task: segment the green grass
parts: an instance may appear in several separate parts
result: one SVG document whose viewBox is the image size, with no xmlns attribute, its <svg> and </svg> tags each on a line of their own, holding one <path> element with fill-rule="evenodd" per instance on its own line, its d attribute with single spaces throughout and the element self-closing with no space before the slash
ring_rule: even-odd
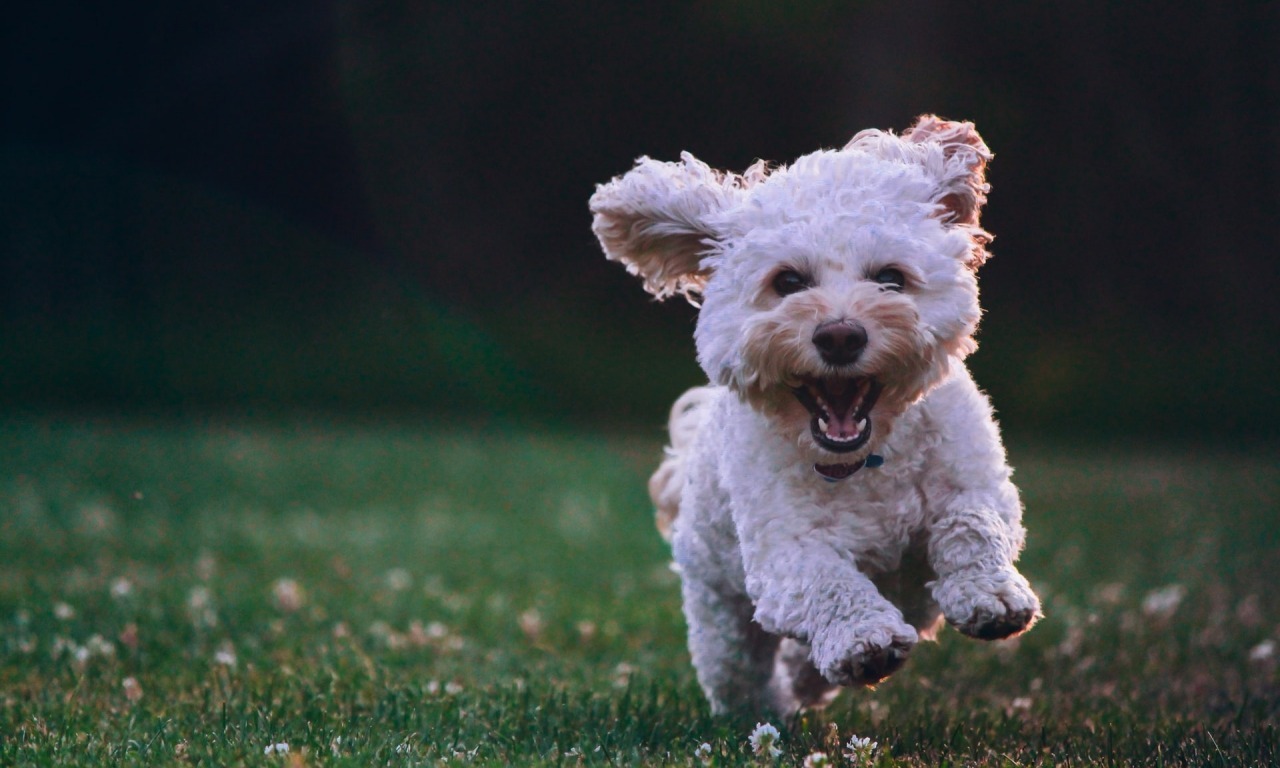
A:
<svg viewBox="0 0 1280 768">
<path fill-rule="evenodd" d="M 660 436 L 439 428 L 427 423 L 282 425 L 13 418 L 0 428 L 0 765 L 419 765 L 447 763 L 562 765 L 699 765 L 694 751 L 705 741 L 716 765 L 752 764 L 748 722 L 714 720 L 708 714 L 685 653 L 677 582 L 652 523 L 643 484 L 660 450 Z M 1013 445 L 1031 538 L 1022 565 L 1044 597 L 1048 618 L 1023 639 L 985 646 L 946 631 L 939 643 L 920 646 L 906 669 L 875 691 L 847 691 L 833 708 L 784 728 L 778 764 L 797 765 L 818 749 L 845 766 L 839 745 L 856 733 L 880 744 L 870 763 L 881 766 L 1168 765 L 1267 765 L 1280 760 L 1280 679 L 1265 642 L 1280 640 L 1280 464 L 1277 453 L 1163 450 L 1069 451 Z M 263 753 L 275 743 L 288 743 L 288 755 Z"/>
</svg>

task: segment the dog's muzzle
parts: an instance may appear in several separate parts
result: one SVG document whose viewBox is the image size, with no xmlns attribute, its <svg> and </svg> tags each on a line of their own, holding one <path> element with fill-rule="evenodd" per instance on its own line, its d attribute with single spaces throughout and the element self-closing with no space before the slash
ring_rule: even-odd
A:
<svg viewBox="0 0 1280 768">
<path fill-rule="evenodd" d="M 868 377 L 851 377 L 829 376 L 803 378 L 799 386 L 793 387 L 793 392 L 798 400 L 811 414 L 810 430 L 815 441 L 820 447 L 835 453 L 848 453 L 863 447 L 870 438 L 872 428 L 870 413 L 883 387 L 879 383 Z"/>
</svg>

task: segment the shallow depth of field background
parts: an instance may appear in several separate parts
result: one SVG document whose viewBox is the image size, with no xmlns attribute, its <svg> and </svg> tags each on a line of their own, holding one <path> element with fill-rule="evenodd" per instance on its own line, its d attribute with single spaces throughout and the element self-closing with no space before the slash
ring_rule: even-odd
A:
<svg viewBox="0 0 1280 768">
<path fill-rule="evenodd" d="M 659 457 L 667 406 L 701 377 L 690 341 L 696 310 L 675 300 L 657 305 L 595 245 L 585 204 L 593 189 L 643 155 L 675 160 L 683 149 L 730 170 L 841 144 L 863 127 L 903 129 L 923 111 L 973 121 L 996 154 L 984 224 L 997 237 L 981 277 L 986 315 L 971 368 L 996 405 L 1029 510 L 1025 569 L 1045 595 L 1050 618 L 1020 643 L 978 647 L 947 636 L 873 696 L 858 694 L 788 734 L 786 761 L 831 748 L 828 726 L 879 738 L 885 764 L 1092 762 L 1257 764 L 1275 758 L 1280 610 L 1272 583 L 1280 559 L 1279 338 L 1280 7 L 1260 2 L 966 4 L 938 2 L 360 2 L 36 4 L 11 14 L 0 35 L 0 726 L 0 763 L 256 762 L 279 739 L 303 762 L 688 762 L 704 740 L 724 763 L 750 759 L 741 727 L 708 719 L 684 654 L 677 584 L 650 521 L 643 481 Z"/>
</svg>

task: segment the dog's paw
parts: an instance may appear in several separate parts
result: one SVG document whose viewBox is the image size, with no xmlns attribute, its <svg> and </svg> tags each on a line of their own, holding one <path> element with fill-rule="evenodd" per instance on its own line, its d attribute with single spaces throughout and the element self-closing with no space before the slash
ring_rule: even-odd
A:
<svg viewBox="0 0 1280 768">
<path fill-rule="evenodd" d="M 1027 630 L 1041 616 L 1039 600 L 1024 577 L 1011 567 L 993 570 L 969 570 L 940 579 L 934 587 L 934 596 L 948 622 L 964 635 L 984 640 L 992 640 L 1006 638 Z"/>
<path fill-rule="evenodd" d="M 814 645 L 812 660 L 819 671 L 832 684 L 845 686 L 872 685 L 886 678 L 903 665 L 919 638 L 915 629 L 905 624 L 860 625 Z"/>
</svg>

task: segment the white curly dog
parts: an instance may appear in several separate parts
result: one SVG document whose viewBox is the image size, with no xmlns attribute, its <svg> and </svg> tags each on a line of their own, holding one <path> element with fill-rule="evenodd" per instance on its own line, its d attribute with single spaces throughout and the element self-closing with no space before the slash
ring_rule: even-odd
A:
<svg viewBox="0 0 1280 768">
<path fill-rule="evenodd" d="M 981 639 L 1005 638 L 1026 629 L 1041 615 L 1038 598 L 1014 565 L 1024 542 L 1020 502 L 989 403 L 964 366 L 980 317 L 976 275 L 991 237 L 978 223 L 986 198 L 985 165 L 992 155 L 972 124 L 924 116 L 904 133 L 864 130 L 841 149 L 814 152 L 783 168 L 757 163 L 740 175 L 714 170 L 687 153 L 673 163 L 641 158 L 630 172 L 598 187 L 591 201 L 595 231 L 608 258 L 621 262 L 659 299 L 680 293 L 701 306 L 695 337 L 699 361 L 712 383 L 682 395 L 672 410 L 669 455 L 650 482 L 661 530 L 670 537 L 680 573 L 693 664 L 714 712 L 793 712 L 829 703 L 841 686 L 875 684 L 900 667 L 919 638 L 930 638 L 944 618 L 964 634 Z"/>
</svg>

